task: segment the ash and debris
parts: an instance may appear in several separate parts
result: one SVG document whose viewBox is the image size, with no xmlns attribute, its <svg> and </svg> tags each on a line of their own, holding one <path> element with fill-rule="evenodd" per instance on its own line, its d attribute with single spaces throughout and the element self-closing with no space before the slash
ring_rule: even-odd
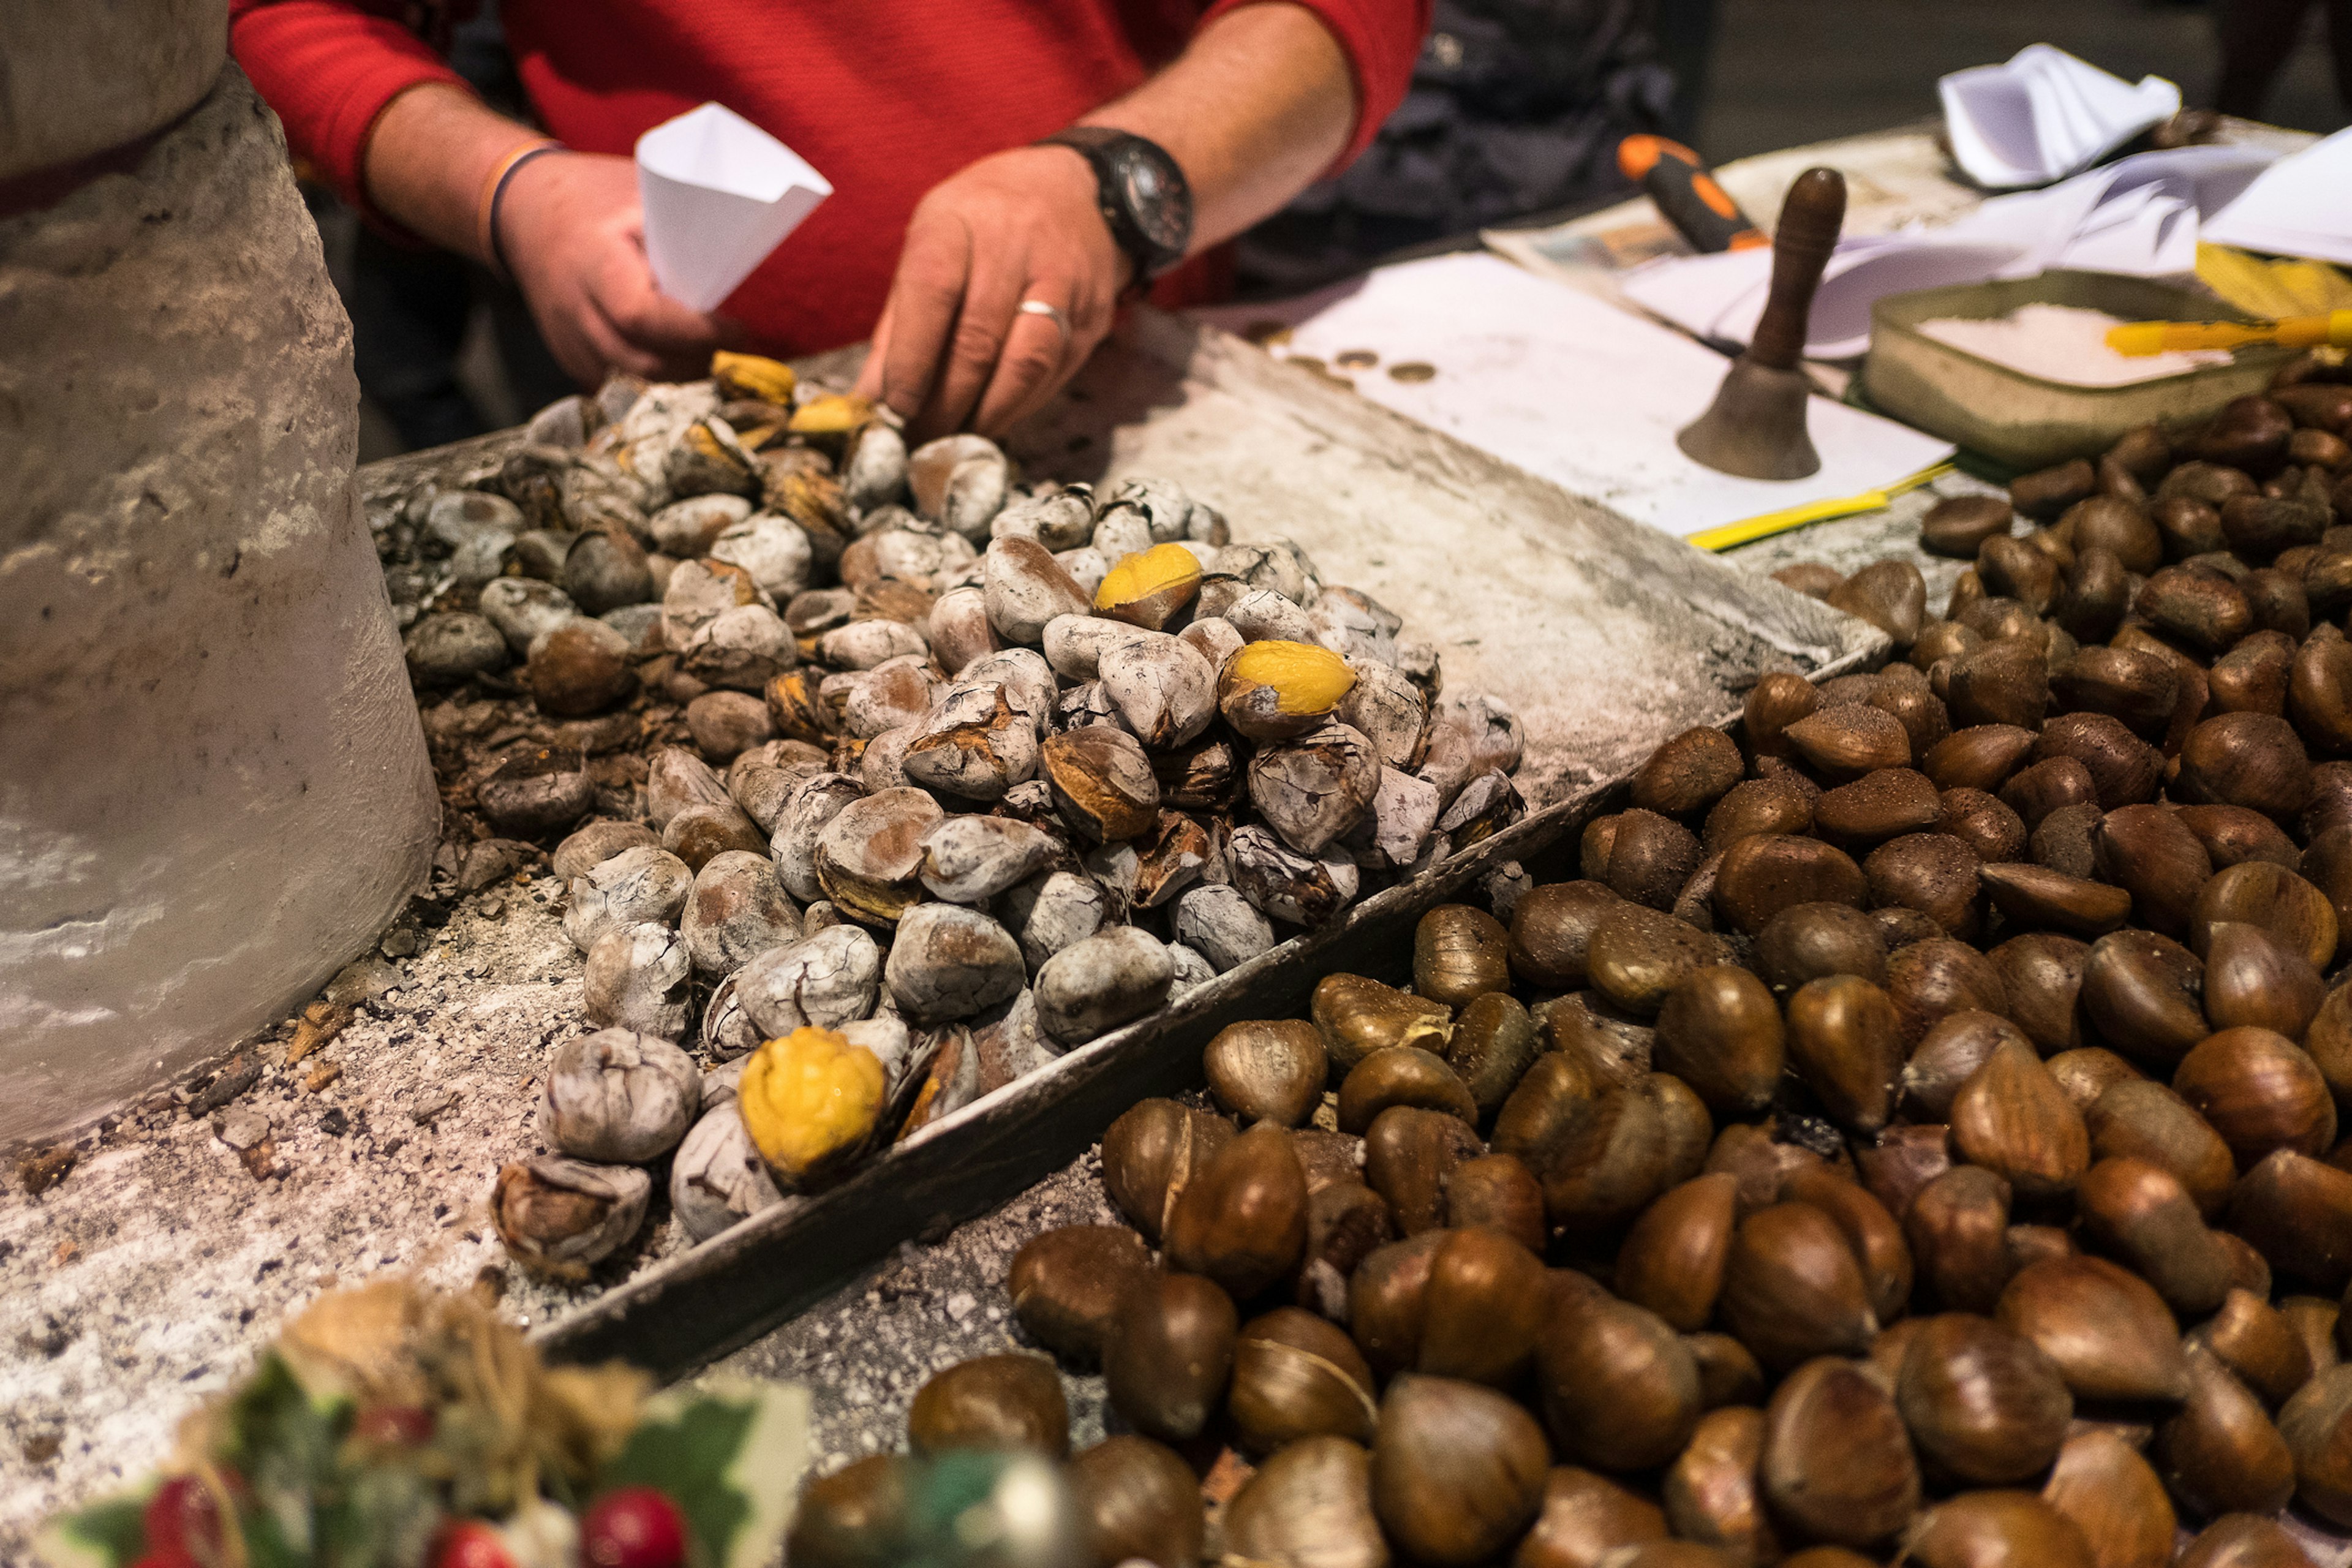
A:
<svg viewBox="0 0 2352 1568">
<path fill-rule="evenodd" d="M 241 1376 L 284 1321 L 322 1291 L 390 1270 L 458 1289 L 489 1270 L 517 1321 L 534 1324 L 688 1243 L 659 1194 L 637 1243 L 577 1289 L 532 1281 L 509 1264 L 488 1220 L 488 1195 L 499 1164 L 540 1151 L 531 1124 L 541 1068 L 550 1047 L 581 1026 L 581 955 L 562 931 L 558 886 L 543 868 L 523 868 L 471 895 L 420 901 L 372 955 L 347 969 L 315 1008 L 334 1029 L 300 1016 L 266 1031 L 210 1069 L 127 1109 L 0 1190 L 0 1563 L 28 1561 L 27 1538 L 47 1514 L 131 1481 L 167 1456 L 179 1418 Z M 381 956 L 414 943 L 412 957 Z"/>
<path fill-rule="evenodd" d="M 814 1395 L 813 1472 L 828 1473 L 860 1458 L 904 1447 L 907 1409 L 918 1389 L 935 1373 L 971 1357 L 1017 1350 L 1038 1352 L 1014 1321 L 1004 1283 L 1014 1254 L 1024 1242 L 1045 1231 L 1068 1226 L 1122 1223 L 1105 1194 L 1097 1149 L 986 1215 L 958 1227 L 937 1244 L 905 1243 L 870 1275 L 714 1366 L 715 1373 L 807 1382 Z M 1105 1436 L 1105 1388 L 1099 1373 L 1076 1374 L 1066 1364 L 1061 1368 L 1075 1450 Z"/>
</svg>

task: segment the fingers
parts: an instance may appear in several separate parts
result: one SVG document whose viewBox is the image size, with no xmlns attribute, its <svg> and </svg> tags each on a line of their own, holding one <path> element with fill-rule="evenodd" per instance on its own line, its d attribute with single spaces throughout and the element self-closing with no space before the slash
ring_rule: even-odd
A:
<svg viewBox="0 0 2352 1568">
<path fill-rule="evenodd" d="M 1086 357 L 1076 337 L 1077 316 L 1075 288 L 1069 280 L 1037 280 L 1023 290 L 1009 331 L 971 421 L 974 430 L 992 437 L 1018 421 L 1044 401 Z M 1019 303 L 1033 300 L 1060 309 L 1067 329 L 1045 314 L 1019 310 Z"/>
<path fill-rule="evenodd" d="M 882 398 L 903 417 L 914 416 L 929 401 L 942 355 L 958 316 L 972 257 L 972 237 L 960 218 L 917 212 L 886 309 L 891 327 L 887 352 L 877 346 L 883 360 L 879 384 Z"/>
<path fill-rule="evenodd" d="M 991 249 L 975 256 L 941 371 L 910 433 L 924 439 L 963 427 L 991 382 L 1016 331 L 1016 320 L 1045 328 L 1048 341 L 1056 336 L 1045 318 L 1019 316 L 1018 308 L 1029 273 L 1025 249 Z M 1032 346 L 1025 352 L 1033 359 L 1038 352 L 1033 330 L 1022 330 L 1021 336 Z M 1059 363 L 1058 342 L 1048 342 L 1045 349 L 1054 359 L 1046 373 Z"/>
</svg>

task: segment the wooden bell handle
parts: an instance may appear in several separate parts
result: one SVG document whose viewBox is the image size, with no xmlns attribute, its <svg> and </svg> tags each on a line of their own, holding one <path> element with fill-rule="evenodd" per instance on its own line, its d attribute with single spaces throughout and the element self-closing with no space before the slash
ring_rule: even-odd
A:
<svg viewBox="0 0 2352 1568">
<path fill-rule="evenodd" d="M 1800 174 L 1785 199 L 1774 235 L 1771 276 L 1768 298 L 1747 355 L 1768 368 L 1789 371 L 1796 366 L 1805 345 L 1811 302 L 1840 234 L 1846 203 L 1845 181 L 1837 170 L 1817 166 Z"/>
</svg>

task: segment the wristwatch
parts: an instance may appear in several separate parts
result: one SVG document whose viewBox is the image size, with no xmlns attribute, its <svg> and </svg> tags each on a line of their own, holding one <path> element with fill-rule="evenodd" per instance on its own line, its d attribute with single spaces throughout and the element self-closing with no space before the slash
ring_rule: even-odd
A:
<svg viewBox="0 0 2352 1568">
<path fill-rule="evenodd" d="M 1192 197 L 1182 170 L 1164 149 L 1145 138 L 1107 127 L 1074 126 L 1043 139 L 1037 145 L 1061 145 L 1079 153 L 1094 168 L 1098 182 L 1098 206 L 1117 245 L 1134 260 L 1139 283 L 1163 272 L 1183 258 L 1192 230 Z"/>
</svg>

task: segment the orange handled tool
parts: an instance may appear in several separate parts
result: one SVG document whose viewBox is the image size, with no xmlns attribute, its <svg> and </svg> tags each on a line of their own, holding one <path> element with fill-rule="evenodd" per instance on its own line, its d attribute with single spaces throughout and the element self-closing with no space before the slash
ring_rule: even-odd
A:
<svg viewBox="0 0 2352 1568">
<path fill-rule="evenodd" d="M 1618 147 L 1618 163 L 1627 177 L 1641 184 L 1658 209 L 1698 252 L 1710 253 L 1769 246 L 1771 240 L 1748 220 L 1694 151 L 1675 142 L 1654 135 L 1643 134 L 1625 137 Z"/>
</svg>

